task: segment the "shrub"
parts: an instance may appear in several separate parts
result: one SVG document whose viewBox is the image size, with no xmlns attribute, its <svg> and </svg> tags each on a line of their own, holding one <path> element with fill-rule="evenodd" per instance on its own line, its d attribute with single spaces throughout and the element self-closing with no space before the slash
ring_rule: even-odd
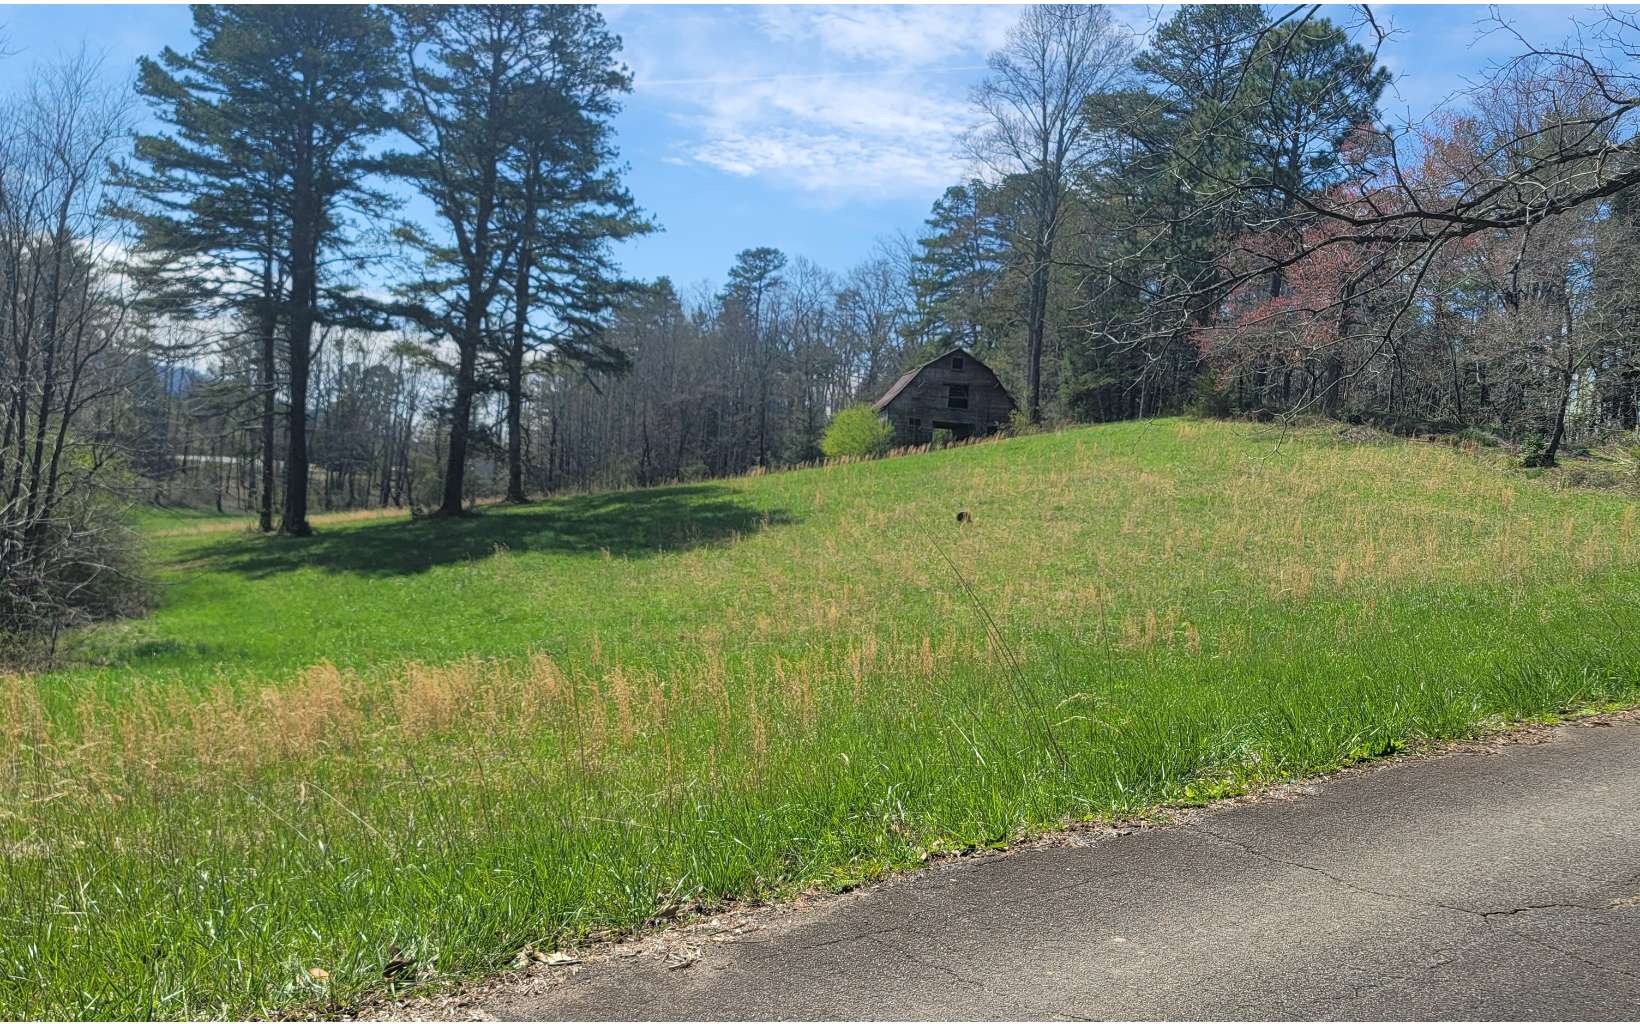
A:
<svg viewBox="0 0 1640 1024">
<path fill-rule="evenodd" d="M 1041 433 L 1045 430 L 1041 423 L 1032 423 L 1027 412 L 1016 408 L 1010 415 L 1009 425 L 1007 429 L 1010 436 L 1028 436 Z"/>
<path fill-rule="evenodd" d="M 14 521 L 0 514 L 0 643 L 0 671 L 53 660 L 63 631 L 97 621 L 141 613 L 149 597 L 133 535 L 123 522 L 125 509 L 116 500 L 82 489 L 53 504 L 52 516 L 30 522 Z"/>
<path fill-rule="evenodd" d="M 1455 433 L 1455 439 L 1461 444 L 1470 444 L 1481 447 L 1494 448 L 1500 445 L 1500 440 L 1496 435 L 1478 427 L 1470 425 L 1462 428 Z"/>
<path fill-rule="evenodd" d="M 1528 468 L 1544 468 L 1553 464 L 1548 457 L 1548 439 L 1539 432 L 1535 431 L 1526 436 L 1521 443 L 1521 466 Z"/>
<path fill-rule="evenodd" d="M 870 407 L 862 404 L 853 406 L 840 411 L 827 428 L 821 442 L 822 451 L 827 458 L 880 456 L 888 451 L 892 438 L 892 427 Z"/>
</svg>

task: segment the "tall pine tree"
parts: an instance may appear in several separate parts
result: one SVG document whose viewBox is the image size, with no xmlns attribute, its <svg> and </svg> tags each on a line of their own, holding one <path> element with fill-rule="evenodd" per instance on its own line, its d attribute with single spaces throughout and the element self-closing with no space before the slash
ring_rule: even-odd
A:
<svg viewBox="0 0 1640 1024">
<path fill-rule="evenodd" d="M 198 5 L 193 8 L 195 47 L 188 55 L 168 49 L 140 66 L 139 88 L 171 130 L 139 138 L 129 181 L 147 201 L 133 206 L 147 271 L 161 279 L 175 301 L 233 309 L 256 323 L 264 420 L 264 495 L 271 491 L 271 425 L 275 331 L 284 328 L 288 385 L 285 497 L 280 532 L 308 535 L 308 391 L 316 327 L 327 315 L 327 298 L 346 294 L 323 273 L 357 241 L 347 211 L 369 214 L 389 204 L 368 182 L 377 165 L 369 146 L 391 125 L 386 102 L 396 83 L 390 22 L 379 9 L 361 6 Z M 155 267 L 169 257 L 172 271 Z"/>
<path fill-rule="evenodd" d="M 510 297 L 511 323 L 499 353 L 507 405 L 508 501 L 525 501 L 522 412 L 526 378 L 533 369 L 573 366 L 610 372 L 626 367 L 625 354 L 602 338 L 615 305 L 630 292 L 613 263 L 609 242 L 652 230 L 624 187 L 616 167 L 612 117 L 619 111 L 618 96 L 630 88 L 630 77 L 614 58 L 620 41 L 605 29 L 601 16 L 590 6 L 558 8 L 541 77 L 523 90 L 524 128 L 511 163 L 512 200 L 504 211 L 504 227 L 517 236 Z"/>
</svg>

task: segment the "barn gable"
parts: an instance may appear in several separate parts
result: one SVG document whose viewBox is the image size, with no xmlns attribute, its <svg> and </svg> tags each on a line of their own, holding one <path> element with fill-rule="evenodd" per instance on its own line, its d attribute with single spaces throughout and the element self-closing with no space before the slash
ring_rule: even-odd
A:
<svg viewBox="0 0 1640 1024">
<path fill-rule="evenodd" d="M 900 377 L 873 406 L 894 427 L 894 443 L 900 445 L 922 444 L 932 440 L 935 430 L 946 430 L 955 439 L 993 434 L 1007 425 L 1016 405 L 993 371 L 964 348 L 952 348 Z"/>
</svg>

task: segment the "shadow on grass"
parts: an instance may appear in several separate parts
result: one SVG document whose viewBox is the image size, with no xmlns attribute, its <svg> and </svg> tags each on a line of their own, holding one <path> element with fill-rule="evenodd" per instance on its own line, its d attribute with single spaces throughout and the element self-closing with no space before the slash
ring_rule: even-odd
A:
<svg viewBox="0 0 1640 1024">
<path fill-rule="evenodd" d="M 399 520 L 321 530 L 311 537 L 301 539 L 243 536 L 213 547 L 205 559 L 214 568 L 262 578 L 306 567 L 370 576 L 414 575 L 442 565 L 492 556 L 500 546 L 510 551 L 641 557 L 718 543 L 796 521 L 787 511 L 755 509 L 731 489 L 708 483 L 570 497 L 525 506 L 493 507 L 460 519 Z"/>
</svg>

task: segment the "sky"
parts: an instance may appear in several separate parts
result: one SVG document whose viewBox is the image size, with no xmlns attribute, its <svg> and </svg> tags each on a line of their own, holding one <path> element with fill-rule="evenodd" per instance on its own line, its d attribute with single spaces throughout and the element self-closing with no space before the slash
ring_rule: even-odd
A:
<svg viewBox="0 0 1640 1024">
<path fill-rule="evenodd" d="M 943 189 L 968 175 L 958 139 L 974 123 L 968 95 L 983 78 L 986 55 L 1003 43 L 1019 9 L 1008 6 L 607 6 L 601 11 L 623 42 L 622 58 L 634 74 L 634 89 L 615 124 L 630 189 L 663 230 L 622 244 L 618 254 L 627 272 L 644 279 L 667 275 L 681 286 L 720 282 L 737 251 L 766 244 L 840 272 L 870 256 L 878 240 L 916 232 Z M 11 55 L 0 63 L 0 91 L 21 87 L 36 63 L 86 47 L 102 57 L 109 76 L 129 79 L 137 56 L 190 45 L 190 18 L 186 5 L 0 6 L 0 29 Z M 1507 33 L 1482 31 L 1485 5 L 1374 5 L 1375 18 L 1393 33 L 1380 55 L 1397 80 L 1381 107 L 1392 121 L 1420 118 L 1519 46 Z M 1498 13 L 1533 41 L 1558 42 L 1591 14 L 1584 6 L 1497 7 Z M 1113 13 L 1140 41 L 1169 7 L 1114 6 Z M 1340 8 L 1335 20 L 1355 22 L 1354 11 Z"/>
</svg>

